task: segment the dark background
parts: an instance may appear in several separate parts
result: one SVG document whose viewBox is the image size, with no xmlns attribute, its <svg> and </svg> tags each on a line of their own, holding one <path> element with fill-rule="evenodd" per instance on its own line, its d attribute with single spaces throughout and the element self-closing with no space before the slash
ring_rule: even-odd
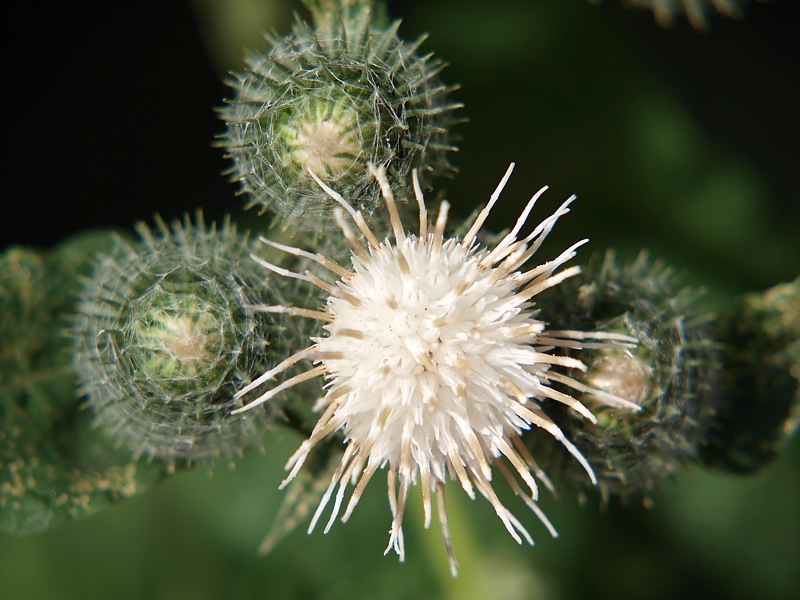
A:
<svg viewBox="0 0 800 600">
<path fill-rule="evenodd" d="M 452 63 L 444 77 L 464 84 L 458 97 L 470 122 L 460 127 L 462 152 L 454 161 L 471 178 L 478 164 L 485 189 L 493 185 L 507 162 L 514 160 L 543 179 L 586 196 L 588 191 L 573 182 L 597 171 L 617 183 L 616 196 L 627 196 L 626 180 L 636 164 L 624 165 L 634 151 L 618 126 L 625 121 L 624 108 L 638 102 L 641 89 L 655 89 L 676 103 L 717 152 L 741 161 L 765 180 L 767 208 L 783 222 L 800 223 L 797 192 L 800 86 L 798 66 L 800 6 L 791 0 L 749 4 L 746 21 L 734 22 L 712 15 L 709 33 L 698 34 L 680 19 L 672 30 L 657 29 L 649 13 L 625 11 L 613 0 L 592 7 L 581 0 L 532 2 L 501 0 L 489 11 L 481 1 L 391 2 L 392 15 L 404 18 L 406 37 L 431 32 L 426 50 L 433 50 Z M 192 2 L 142 2 L 132 5 L 117 3 L 15 3 L 3 20 L 6 76 L 4 99 L 6 125 L 7 213 L 2 222 L 2 241 L 46 246 L 81 228 L 109 226 L 127 227 L 157 210 L 169 218 L 200 206 L 214 217 L 240 208 L 241 203 L 232 197 L 237 188 L 218 175 L 228 163 L 210 143 L 223 127 L 213 110 L 228 93 L 219 71 L 226 67 L 210 56 Z M 286 30 L 290 12 L 300 5 L 274 2 L 278 31 Z M 475 188 L 464 176 L 449 185 L 453 195 Z M 565 157 L 559 146 L 575 146 L 573 136 L 581 136 L 581 155 Z M 541 163 L 559 162 L 559 172 L 546 172 Z M 540 8 L 552 23 L 534 21 Z"/>
<path fill-rule="evenodd" d="M 485 200 L 512 159 L 518 168 L 490 224 L 497 229 L 510 224 L 533 191 L 550 182 L 540 217 L 574 191 L 580 198 L 546 247 L 553 253 L 582 236 L 593 238 L 581 259 L 612 246 L 628 257 L 645 247 L 670 261 L 689 283 L 706 286 L 710 308 L 723 308 L 734 295 L 796 277 L 800 271 L 800 118 L 799 2 L 748 3 L 746 20 L 735 22 L 712 16 L 708 33 L 697 33 L 681 20 L 670 31 L 657 28 L 649 14 L 623 10 L 615 0 L 592 6 L 582 0 L 513 1 L 423 0 L 390 3 L 407 39 L 430 31 L 424 50 L 436 52 L 451 63 L 443 78 L 464 85 L 456 95 L 470 121 L 459 128 L 461 152 L 453 158 L 463 175 L 440 183 L 463 216 Z M 800 596 L 800 476 L 800 450 L 796 438 L 782 458 L 758 475 L 739 478 L 692 469 L 668 485 L 652 510 L 615 505 L 599 515 L 593 498 L 581 509 L 573 493 L 543 504 L 562 534 L 555 542 L 526 514 L 523 519 L 537 539 L 537 549 L 517 548 L 505 535 L 487 503 L 449 495 L 462 578 L 450 581 L 437 530 L 421 533 L 418 516 L 409 516 L 408 565 L 380 557 L 390 519 L 378 477 L 350 523 L 309 539 L 299 531 L 266 560 L 254 553 L 277 508 L 282 465 L 298 440 L 278 434 L 267 455 L 247 457 L 235 471 L 219 470 L 211 480 L 201 470 L 181 477 L 146 496 L 92 518 L 31 539 L 0 538 L 0 596 L 4 598 L 432 597 L 581 598 L 792 598 Z M 243 202 L 220 173 L 228 164 L 211 142 L 223 127 L 213 111 L 227 94 L 221 74 L 237 67 L 211 41 L 203 3 L 142 1 L 134 3 L 14 3 L 3 8 L 5 150 L 0 243 L 50 247 L 76 232 L 97 227 L 125 228 L 158 212 L 168 220 L 201 206 L 209 219 L 240 212 Z M 278 4 L 272 26 L 286 32 L 293 4 Z"/>
</svg>

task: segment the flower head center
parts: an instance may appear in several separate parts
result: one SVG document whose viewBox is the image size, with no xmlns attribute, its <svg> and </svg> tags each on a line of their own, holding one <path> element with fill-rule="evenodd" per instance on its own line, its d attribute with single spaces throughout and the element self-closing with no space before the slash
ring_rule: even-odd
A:
<svg viewBox="0 0 800 600">
<path fill-rule="evenodd" d="M 178 360 L 184 362 L 193 362 L 209 359 L 209 354 L 206 347 L 208 336 L 203 327 L 197 320 L 185 315 L 170 319 L 165 322 L 164 349 Z"/>
<path fill-rule="evenodd" d="M 337 177 L 350 167 L 361 149 L 361 141 L 357 131 L 357 118 L 353 110 L 340 103 L 335 105 L 329 101 L 316 99 L 303 109 L 299 110 L 285 125 L 283 132 L 295 163 L 304 171 L 310 170 L 324 177 Z"/>
<path fill-rule="evenodd" d="M 369 260 L 356 259 L 353 277 L 341 286 L 343 294 L 329 298 L 329 311 L 337 316 L 335 322 L 326 327 L 332 336 L 319 342 L 324 345 L 347 345 L 350 355 L 362 364 L 401 375 L 435 372 L 442 366 L 464 365 L 464 359 L 484 362 L 482 355 L 492 344 L 492 336 L 497 324 L 497 315 L 503 322 L 517 313 L 512 306 L 499 306 L 508 300 L 501 285 L 488 294 L 492 269 L 482 270 L 478 264 L 484 253 L 473 253 L 455 242 L 437 246 L 432 236 L 410 236 L 396 246 L 385 243 L 372 253 Z M 352 330 L 360 331 L 358 340 L 351 339 Z M 381 364 L 374 364 L 378 356 Z"/>
</svg>

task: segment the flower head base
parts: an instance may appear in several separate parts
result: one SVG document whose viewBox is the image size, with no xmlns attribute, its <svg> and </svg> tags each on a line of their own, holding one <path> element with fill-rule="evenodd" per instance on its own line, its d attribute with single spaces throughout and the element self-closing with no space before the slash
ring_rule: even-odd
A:
<svg viewBox="0 0 800 600">
<path fill-rule="evenodd" d="M 336 492 L 326 532 L 340 513 L 348 481 L 355 486 L 341 520 L 347 521 L 372 476 L 380 467 L 388 470 L 389 499 L 393 517 L 389 547 L 404 559 L 402 523 L 409 486 L 421 482 L 426 527 L 430 525 L 432 497 L 436 496 L 439 518 L 454 575 L 457 570 L 451 547 L 444 500 L 444 482 L 457 479 L 472 499 L 476 490 L 488 500 L 515 541 L 533 543 L 530 535 L 499 499 L 491 485 L 494 465 L 554 536 L 556 532 L 537 505 L 537 477 L 548 486 L 549 482 L 518 438 L 534 424 L 560 441 L 595 481 L 591 466 L 542 409 L 538 401 L 548 399 L 563 403 L 590 420 L 595 418 L 581 403 L 551 384 L 581 385 L 550 367 L 586 369 L 579 360 L 550 353 L 552 347 L 595 347 L 599 344 L 633 344 L 632 337 L 614 334 L 547 330 L 530 299 L 580 271 L 576 266 L 556 272 L 586 240 L 574 244 L 555 259 L 527 271 L 519 270 L 534 254 L 574 197 L 522 239 L 517 237 L 542 190 L 532 198 L 513 228 L 492 250 L 477 244 L 477 234 L 511 174 L 512 164 L 487 205 L 462 240 L 444 237 L 449 205 L 444 201 L 432 228 L 415 171 L 412 178 L 419 209 L 419 234 L 405 232 L 384 168 L 370 167 L 387 205 L 395 241 L 379 241 L 356 209 L 312 174 L 322 189 L 348 212 L 366 239 L 366 248 L 356 237 L 340 207 L 334 215 L 352 250 L 352 269 L 344 268 L 321 256 L 262 240 L 273 247 L 316 261 L 341 278 L 331 285 L 309 272 L 294 273 L 259 260 L 267 269 L 317 285 L 329 294 L 325 311 L 279 306 L 260 306 L 256 310 L 316 318 L 324 322 L 326 334 L 237 393 L 240 398 L 302 359 L 312 359 L 316 366 L 281 383 L 238 411 L 251 409 L 305 379 L 324 374 L 328 382 L 319 406 L 325 409 L 314 430 L 288 462 L 290 472 L 283 485 L 293 479 L 316 444 L 335 431 L 343 431 L 348 447 L 312 520 L 310 532 Z M 608 395 L 609 404 L 636 409 L 633 403 Z"/>
</svg>

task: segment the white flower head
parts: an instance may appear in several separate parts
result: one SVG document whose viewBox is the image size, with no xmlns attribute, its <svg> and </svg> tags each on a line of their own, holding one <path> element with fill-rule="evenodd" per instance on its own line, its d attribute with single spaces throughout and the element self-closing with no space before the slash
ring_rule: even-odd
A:
<svg viewBox="0 0 800 600">
<path fill-rule="evenodd" d="M 426 528 L 430 525 L 434 496 L 451 567 L 456 572 L 445 509 L 444 486 L 448 479 L 457 480 L 472 499 L 476 490 L 489 501 L 515 541 L 533 543 L 530 534 L 500 501 L 491 483 L 495 467 L 555 537 L 555 530 L 537 505 L 537 476 L 547 487 L 551 485 L 519 438 L 534 425 L 558 439 L 596 482 L 591 465 L 540 407 L 539 400 L 550 399 L 566 404 L 592 422 L 593 414 L 575 398 L 552 387 L 553 381 L 585 393 L 593 390 L 553 368 L 587 369 L 580 360 L 551 352 L 555 348 L 582 348 L 636 343 L 631 337 L 609 333 L 547 330 L 532 300 L 537 294 L 580 272 L 577 265 L 558 271 L 587 239 L 576 243 L 551 261 L 522 270 L 561 216 L 567 213 L 574 196 L 523 238 L 518 237 L 542 189 L 530 201 L 512 229 L 493 249 L 480 246 L 476 237 L 513 170 L 513 163 L 463 239 L 445 237 L 449 205 L 444 201 L 431 228 L 416 172 L 412 177 L 419 210 L 419 233 L 405 232 L 384 167 L 370 167 L 383 192 L 395 240 L 378 240 L 359 212 L 312 173 L 323 190 L 340 205 L 335 217 L 352 251 L 352 267 L 345 268 L 320 255 L 265 240 L 272 247 L 315 261 L 340 279 L 331 285 L 310 272 L 295 273 L 256 258 L 263 266 L 279 274 L 306 280 L 329 293 L 325 310 L 263 305 L 254 309 L 319 319 L 325 323 L 326 336 L 313 339 L 314 344 L 286 359 L 236 394 L 241 397 L 305 358 L 316 366 L 279 384 L 236 412 L 256 407 L 293 385 L 322 374 L 327 381 L 320 407 L 325 409 L 312 433 L 289 460 L 284 486 L 295 477 L 311 450 L 328 435 L 340 430 L 346 438 L 346 450 L 309 526 L 310 533 L 333 497 L 333 507 L 326 533 L 340 513 L 348 484 L 355 486 L 341 518 L 346 522 L 376 470 L 386 468 L 393 523 L 388 548 L 404 559 L 403 519 L 409 487 L 421 482 Z M 634 403 L 605 393 L 601 398 L 608 404 L 636 410 Z M 361 244 L 343 213 L 347 211 L 366 240 Z"/>
</svg>

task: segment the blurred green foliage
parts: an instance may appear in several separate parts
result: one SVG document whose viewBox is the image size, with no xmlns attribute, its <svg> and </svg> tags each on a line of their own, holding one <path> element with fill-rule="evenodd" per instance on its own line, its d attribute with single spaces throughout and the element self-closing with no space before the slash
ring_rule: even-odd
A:
<svg viewBox="0 0 800 600">
<path fill-rule="evenodd" d="M 66 521 L 90 515 L 112 504 L 141 493 L 166 475 L 167 467 L 135 461 L 110 438 L 93 426 L 93 415 L 78 403 L 67 329 L 71 324 L 68 318 L 76 304 L 81 277 L 87 276 L 96 253 L 109 249 L 114 232 L 101 231 L 78 235 L 49 252 L 13 246 L 0 255 L 1 291 L 0 312 L 4 317 L 0 326 L 0 338 L 3 342 L 0 354 L 0 463 L 3 469 L 0 484 L 0 532 L 20 535 L 40 533 Z"/>
</svg>

